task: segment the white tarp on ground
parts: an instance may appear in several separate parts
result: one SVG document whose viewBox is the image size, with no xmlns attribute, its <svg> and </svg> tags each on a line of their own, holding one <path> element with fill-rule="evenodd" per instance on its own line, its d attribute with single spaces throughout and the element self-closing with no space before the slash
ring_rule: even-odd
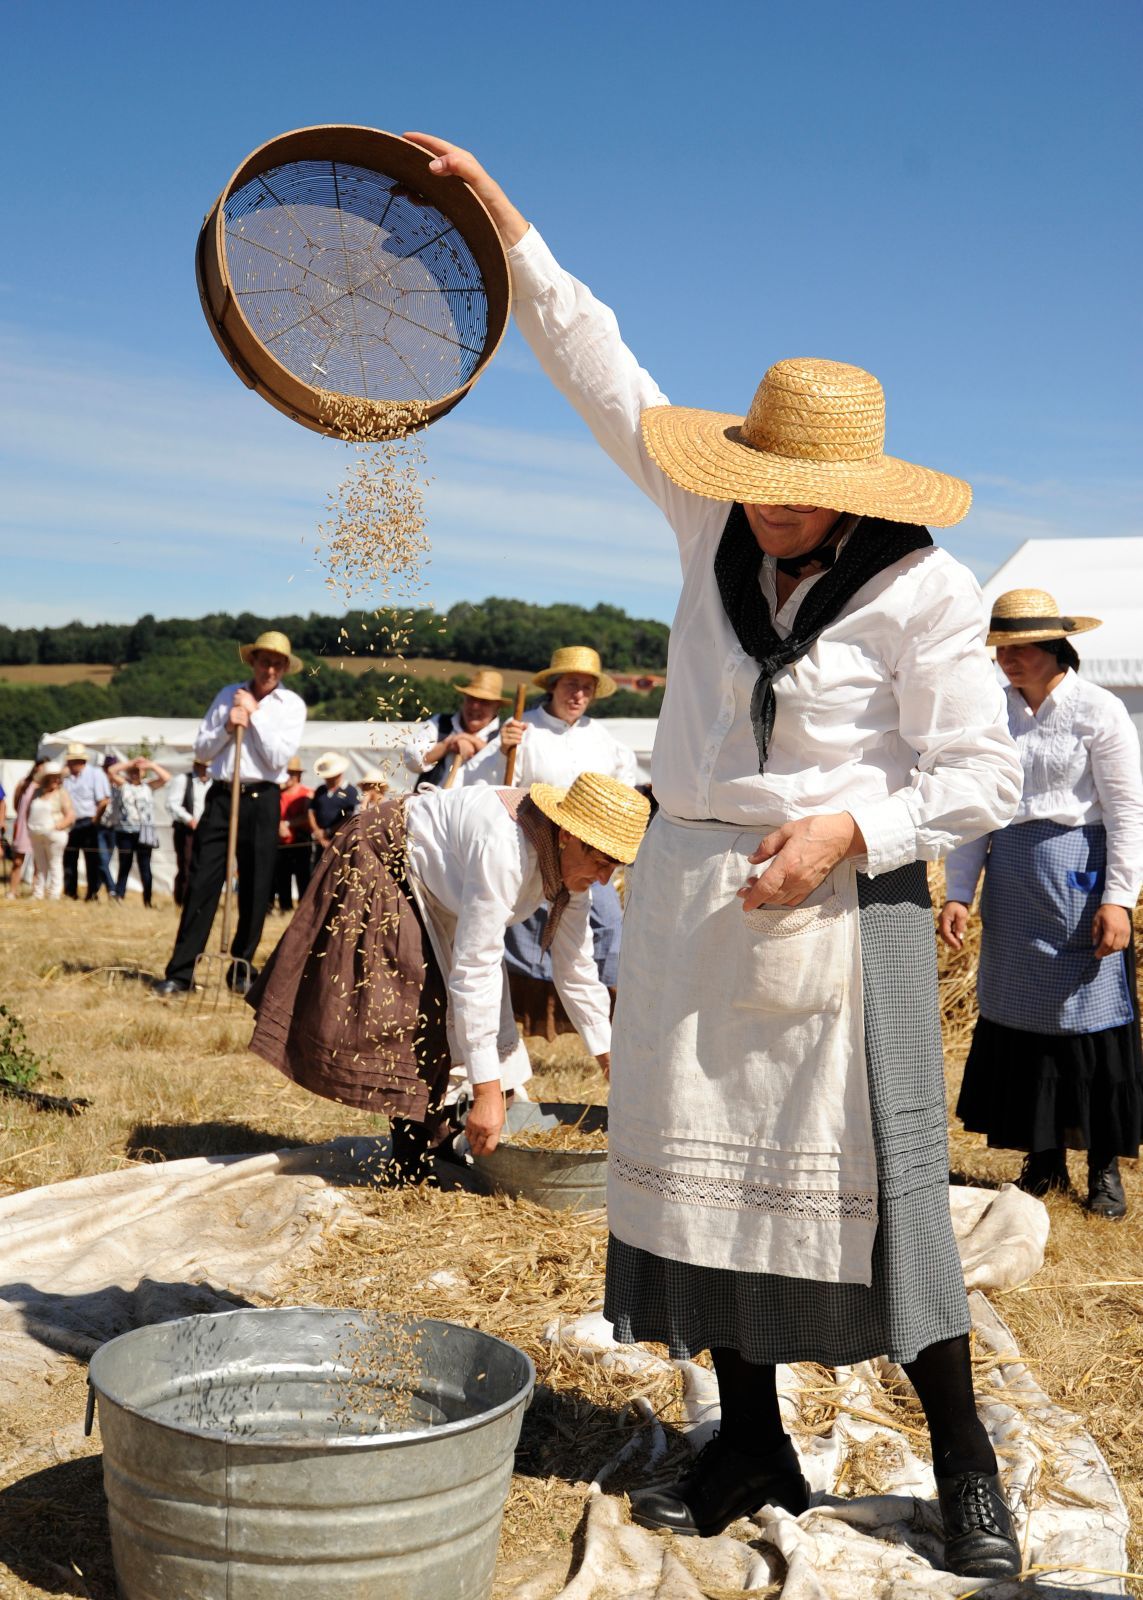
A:
<svg viewBox="0 0 1143 1600">
<path fill-rule="evenodd" d="M 301 1247 L 320 1248 L 320 1231 L 346 1200 L 336 1185 L 361 1181 L 361 1140 L 249 1158 L 200 1158 L 112 1173 L 21 1193 L 0 1202 L 0 1405 L 17 1404 L 23 1386 L 42 1386 L 68 1352 L 84 1357 L 103 1339 L 149 1322 L 216 1308 L 254 1290 L 271 1293 L 282 1265 Z M 521 1580 L 502 1572 L 495 1591 L 502 1600 L 695 1600 L 716 1591 L 728 1599 L 776 1582 L 785 1600 L 890 1600 L 921 1594 L 948 1600 L 978 1586 L 939 1571 L 940 1533 L 930 1467 L 889 1424 L 868 1419 L 887 1413 L 885 1390 L 902 1381 L 896 1367 L 878 1361 L 843 1370 L 843 1408 L 828 1433 L 797 1439 L 814 1496 L 812 1508 L 799 1519 L 768 1510 L 738 1527 L 745 1537 L 678 1542 L 624 1524 L 621 1498 L 593 1492 L 582 1556 L 569 1580 L 567 1546 L 552 1550 L 551 1565 Z M 1124 1569 L 1127 1518 L 1120 1496 L 1096 1445 L 1074 1420 L 1050 1405 L 1024 1367 L 1008 1332 L 980 1293 L 972 1294 L 977 1337 L 1002 1356 L 982 1397 L 982 1416 L 999 1451 L 1027 1541 L 1028 1559 L 1056 1569 L 1018 1594 L 1122 1594 L 1117 1579 L 1079 1576 L 1077 1567 Z M 1009 1187 L 998 1192 L 953 1189 L 954 1221 L 970 1281 L 987 1287 L 1007 1286 L 1038 1269 L 1047 1233 L 1047 1213 L 1040 1203 Z M 617 1348 L 599 1314 L 550 1330 L 550 1338 L 589 1357 L 640 1371 L 660 1359 L 639 1348 Z M 883 1494 L 848 1499 L 833 1494 L 850 1448 L 879 1435 Z M 700 1442 L 718 1421 L 711 1373 L 685 1362 L 688 1415 Z M 1045 1459 L 1066 1488 L 1046 1501 L 1037 1493 L 1036 1478 Z M 663 1448 L 655 1424 L 635 1437 L 651 1468 Z M 33 1471 L 27 1446 L 15 1458 L 0 1447 L 0 1472 Z M 77 1426 L 56 1434 L 52 1448 L 79 1438 Z M 787 1394 L 797 1381 L 795 1368 L 779 1373 Z M 1008 1584 L 987 1590 L 996 1600 L 1018 1591 Z M 605 1487 L 615 1462 L 602 1464 L 597 1478 Z"/>
<path fill-rule="evenodd" d="M 1026 541 L 982 586 L 988 610 L 998 595 L 1015 588 L 1038 588 L 1050 592 L 1066 614 L 1101 617 L 1102 626 L 1076 638 L 1084 677 L 1115 692 L 1124 701 L 1143 739 L 1143 537 L 1088 537 L 1077 539 L 1034 539 Z"/>
<path fill-rule="evenodd" d="M 69 742 L 81 742 L 100 759 L 108 753 L 123 756 L 145 749 L 175 776 L 184 776 L 190 768 L 197 718 L 110 717 L 45 734 L 38 753 L 58 758 Z M 349 757 L 349 781 L 370 766 L 380 766 L 389 775 L 394 794 L 406 791 L 414 780 L 401 761 L 401 753 L 414 724 L 403 722 L 306 722 L 299 753 L 305 767 L 302 780 L 312 787 L 319 782 L 312 774 L 313 760 L 329 749 Z M 651 753 L 657 724 L 657 718 L 599 718 L 600 723 L 636 755 L 640 782 L 649 782 Z M 174 881 L 175 869 L 170 818 L 162 790 L 157 792 L 157 822 L 160 842 L 151 859 L 156 888 L 169 893 Z M 0 760 L 0 783 L 10 796 L 30 765 L 27 761 Z M 129 888 L 139 890 L 137 875 L 132 873 Z"/>
</svg>

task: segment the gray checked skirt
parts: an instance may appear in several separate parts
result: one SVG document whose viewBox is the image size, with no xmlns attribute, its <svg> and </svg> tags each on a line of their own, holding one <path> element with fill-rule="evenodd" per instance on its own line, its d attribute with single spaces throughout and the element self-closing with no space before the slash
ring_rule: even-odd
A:
<svg viewBox="0 0 1143 1600">
<path fill-rule="evenodd" d="M 814 1361 L 833 1366 L 881 1355 L 906 1363 L 931 1344 L 966 1334 L 971 1322 L 949 1210 L 947 1122 L 932 910 L 923 862 L 872 878 L 858 874 L 866 1056 L 878 1174 L 878 1221 L 870 1286 L 830 1283 L 702 1266 L 666 1259 L 609 1237 L 604 1310 L 620 1342 L 662 1341 L 674 1359 L 689 1358 L 708 1348 L 733 1348 L 753 1364 Z"/>
</svg>

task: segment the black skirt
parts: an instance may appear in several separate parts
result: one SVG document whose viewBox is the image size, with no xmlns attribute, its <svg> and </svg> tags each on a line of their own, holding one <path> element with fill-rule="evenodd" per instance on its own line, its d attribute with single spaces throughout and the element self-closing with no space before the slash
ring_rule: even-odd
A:
<svg viewBox="0 0 1143 1600">
<path fill-rule="evenodd" d="M 1135 953 L 1130 945 L 1125 954 L 1130 991 L 1135 998 L 1135 1016 L 1129 1023 L 1087 1034 L 1048 1034 L 1012 1028 L 981 1018 L 977 1021 L 956 1110 L 967 1131 L 986 1134 L 989 1146 L 1025 1151 L 1065 1148 L 1095 1151 L 1099 1157 L 1137 1157 L 1143 1137 L 1143 1049 L 1141 1045 Z"/>
</svg>

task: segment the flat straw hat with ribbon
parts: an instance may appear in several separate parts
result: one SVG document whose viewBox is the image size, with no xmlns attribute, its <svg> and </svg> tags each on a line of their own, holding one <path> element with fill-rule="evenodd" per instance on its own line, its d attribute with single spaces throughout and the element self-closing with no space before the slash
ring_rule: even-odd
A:
<svg viewBox="0 0 1143 1600">
<path fill-rule="evenodd" d="M 87 761 L 89 757 L 88 749 L 81 743 L 73 742 L 67 745 L 64 758 L 65 762 L 76 760 Z"/>
<path fill-rule="evenodd" d="M 531 681 L 535 687 L 547 689 L 554 679 L 565 673 L 578 673 L 593 676 L 598 680 L 594 699 L 600 699 L 608 697 L 615 693 L 618 686 L 613 678 L 603 672 L 599 654 L 591 647 L 565 647 L 556 650 L 552 655 L 549 667 L 535 674 Z"/>
<path fill-rule="evenodd" d="M 512 697 L 503 694 L 503 678 L 501 673 L 493 669 L 479 668 L 474 671 L 470 682 L 453 685 L 459 695 L 490 701 L 511 703 Z"/>
<path fill-rule="evenodd" d="M 972 488 L 962 480 L 885 455 L 885 398 L 880 382 L 864 369 L 838 362 L 804 358 L 776 362 L 765 374 L 746 416 L 673 406 L 652 407 L 641 415 L 643 437 L 649 454 L 671 480 L 690 492 L 716 500 L 749 504 L 806 504 L 852 514 L 940 526 L 954 525 L 965 516 L 971 504 Z"/>
<path fill-rule="evenodd" d="M 1068 637 L 1101 626 L 1101 619 L 1089 616 L 1063 616 L 1055 599 L 1050 593 L 1038 589 L 1020 588 L 1003 593 L 994 601 L 986 643 L 990 646 L 1033 644 Z"/>
<path fill-rule="evenodd" d="M 650 808 L 647 798 L 622 782 L 600 773 L 586 772 L 576 777 L 570 788 L 566 789 L 543 783 L 533 783 L 529 789 L 530 798 L 544 815 L 577 838 L 601 851 L 616 861 L 628 864 L 633 862 L 649 820 Z"/>
<path fill-rule="evenodd" d="M 287 674 L 297 673 L 302 670 L 303 664 L 300 658 L 292 653 L 290 641 L 285 634 L 275 630 L 271 630 L 262 633 L 252 644 L 239 646 L 239 655 L 244 664 L 251 666 L 254 652 L 261 650 L 278 654 L 288 658 L 288 666 L 284 669 Z"/>
</svg>

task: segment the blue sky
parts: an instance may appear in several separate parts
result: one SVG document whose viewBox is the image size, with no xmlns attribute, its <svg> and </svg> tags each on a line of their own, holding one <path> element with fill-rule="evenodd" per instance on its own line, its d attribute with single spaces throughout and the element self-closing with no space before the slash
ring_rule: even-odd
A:
<svg viewBox="0 0 1143 1600">
<path fill-rule="evenodd" d="M 823 355 L 869 367 L 887 388 L 889 451 L 969 478 L 977 492 L 970 519 L 940 538 L 983 578 L 1027 537 L 1143 534 L 1140 375 L 1139 65 L 1143 58 L 1143 9 L 1132 0 L 954 3 L 648 3 L 363 5 L 77 4 L 5 8 L 6 247 L 0 259 L 0 505 L 4 550 L 0 620 L 14 626 L 249 609 L 266 613 L 341 609 L 313 564 L 314 533 L 345 466 L 343 449 L 294 425 L 241 386 L 219 355 L 198 306 L 192 255 L 201 219 L 247 151 L 287 128 L 328 120 L 435 131 L 474 148 L 565 263 L 616 309 L 628 341 L 675 402 L 744 411 L 766 365 L 786 355 Z M 609 602 L 670 620 L 677 586 L 670 530 L 594 446 L 513 331 L 472 394 L 428 433 L 431 596 L 440 606 L 493 593 L 540 601 Z"/>
</svg>

